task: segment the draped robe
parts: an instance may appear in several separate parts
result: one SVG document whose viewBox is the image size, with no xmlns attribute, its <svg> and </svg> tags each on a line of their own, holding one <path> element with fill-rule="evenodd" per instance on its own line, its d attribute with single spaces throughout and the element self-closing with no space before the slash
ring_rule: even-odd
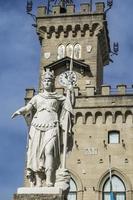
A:
<svg viewBox="0 0 133 200">
<path fill-rule="evenodd" d="M 55 92 L 45 92 L 34 96 L 29 102 L 28 104 L 31 104 L 36 110 L 36 112 L 32 119 L 29 134 L 29 141 L 27 155 L 27 167 L 28 171 L 36 172 L 40 171 L 40 172 L 45 169 L 46 170 L 49 168 L 56 170 L 59 166 L 60 162 L 60 138 L 61 134 L 60 130 L 64 132 L 66 128 L 66 124 L 68 123 L 68 132 L 72 131 L 71 130 L 71 123 L 70 116 L 72 113 L 72 107 L 70 101 L 70 99 L 62 95 L 59 95 Z M 52 155 L 54 160 L 54 166 L 50 166 L 50 164 L 45 162 L 45 151 L 47 147 L 52 145 L 53 149 Z"/>
</svg>

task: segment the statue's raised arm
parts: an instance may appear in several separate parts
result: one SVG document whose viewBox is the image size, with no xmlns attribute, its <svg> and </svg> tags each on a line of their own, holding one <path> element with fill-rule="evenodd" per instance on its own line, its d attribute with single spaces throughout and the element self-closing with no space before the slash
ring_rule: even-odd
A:
<svg viewBox="0 0 133 200">
<path fill-rule="evenodd" d="M 13 113 L 11 117 L 12 117 L 12 119 L 19 115 L 24 115 L 29 111 L 32 109 L 32 104 L 28 103 L 30 104 L 25 105 L 27 106 L 22 107 L 15 112 Z"/>
</svg>

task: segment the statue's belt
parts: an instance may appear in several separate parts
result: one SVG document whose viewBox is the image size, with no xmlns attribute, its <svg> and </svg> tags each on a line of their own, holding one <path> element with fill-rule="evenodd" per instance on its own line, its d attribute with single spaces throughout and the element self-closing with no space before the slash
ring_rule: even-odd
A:
<svg viewBox="0 0 133 200">
<path fill-rule="evenodd" d="M 57 121 L 50 123 L 46 124 L 42 124 L 41 122 L 41 124 L 33 122 L 30 124 L 33 126 L 37 129 L 45 132 L 51 129 L 58 127 L 58 121 Z"/>
</svg>

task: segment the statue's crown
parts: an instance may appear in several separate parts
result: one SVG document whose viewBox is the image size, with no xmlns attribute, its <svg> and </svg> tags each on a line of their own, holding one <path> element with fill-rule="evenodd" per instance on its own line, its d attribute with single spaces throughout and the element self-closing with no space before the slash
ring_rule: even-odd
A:
<svg viewBox="0 0 133 200">
<path fill-rule="evenodd" d="M 50 79 L 54 80 L 55 76 L 54 78 L 54 71 L 50 71 L 48 68 L 45 72 L 44 77 L 44 79 Z"/>
</svg>

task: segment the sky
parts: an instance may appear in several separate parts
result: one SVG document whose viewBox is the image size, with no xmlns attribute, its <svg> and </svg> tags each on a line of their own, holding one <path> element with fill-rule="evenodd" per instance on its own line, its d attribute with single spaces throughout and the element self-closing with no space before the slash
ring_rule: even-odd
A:
<svg viewBox="0 0 133 200">
<path fill-rule="evenodd" d="M 23 117 L 19 117 L 12 121 L 11 116 L 14 111 L 24 104 L 25 89 L 33 86 L 36 90 L 38 86 L 40 51 L 40 45 L 34 27 L 30 24 L 34 23 L 31 17 L 26 14 L 25 10 L 26 0 L 0 0 L 0 85 L 1 89 L 0 102 L 0 200 L 11 200 L 18 187 L 23 186 L 24 167 L 26 155 L 27 128 Z M 112 8 L 108 13 L 108 25 L 110 36 L 111 47 L 114 42 L 119 42 L 120 50 L 118 56 L 111 57 L 114 62 L 104 68 L 104 83 L 114 87 L 118 84 L 125 84 L 131 87 L 133 83 L 133 16 L 132 12 L 133 4 L 133 0 L 114 0 L 114 4 Z M 34 0 L 34 11 L 41 1 Z M 87 2 L 87 0 L 82 0 L 78 1 L 74 1 L 78 4 L 83 2 Z"/>
</svg>

